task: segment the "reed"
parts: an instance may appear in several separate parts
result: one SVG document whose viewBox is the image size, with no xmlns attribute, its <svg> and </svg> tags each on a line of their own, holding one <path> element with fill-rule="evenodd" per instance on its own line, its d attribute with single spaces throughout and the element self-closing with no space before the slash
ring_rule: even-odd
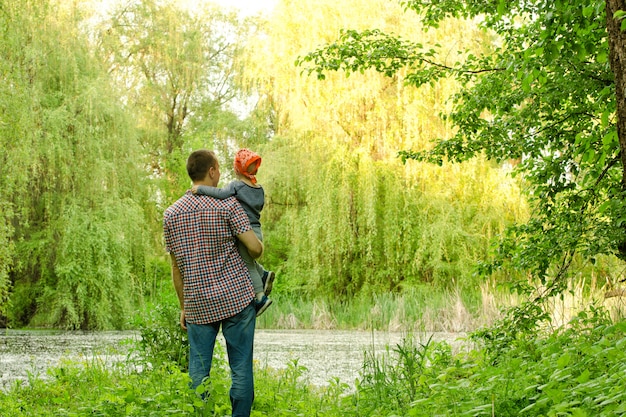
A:
<svg viewBox="0 0 626 417">
<path fill-rule="evenodd" d="M 500 316 L 499 308 L 516 303 L 515 296 L 498 291 L 494 285 L 485 284 L 473 293 L 463 292 L 456 290 L 437 290 L 427 286 L 411 288 L 401 293 L 386 293 L 367 296 L 361 295 L 349 301 L 336 301 L 319 298 L 291 297 L 276 293 L 272 293 L 273 305 L 257 320 L 257 328 L 290 329 L 304 328 L 317 329 L 344 329 L 394 331 L 447 332 L 466 332 L 493 322 Z"/>
<path fill-rule="evenodd" d="M 371 330 L 402 332 L 469 332 L 492 324 L 501 317 L 506 308 L 519 305 L 526 297 L 499 287 L 493 283 L 488 282 L 480 285 L 476 291 L 470 293 L 457 290 L 437 290 L 426 286 L 413 288 L 398 294 L 388 293 L 357 297 L 346 302 L 315 298 L 286 296 L 276 293 L 272 294 L 274 303 L 257 321 L 257 327 L 269 329 L 308 329 Z M 550 317 L 550 327 L 555 328 L 565 325 L 574 317 L 591 306 L 606 308 L 615 321 L 626 316 L 626 292 L 605 285 L 591 284 L 583 279 L 569 281 L 567 292 L 538 301 Z"/>
</svg>

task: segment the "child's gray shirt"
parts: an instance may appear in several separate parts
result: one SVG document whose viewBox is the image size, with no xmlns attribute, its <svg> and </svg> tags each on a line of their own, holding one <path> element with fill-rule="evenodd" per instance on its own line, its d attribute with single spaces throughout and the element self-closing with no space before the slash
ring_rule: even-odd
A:
<svg viewBox="0 0 626 417">
<path fill-rule="evenodd" d="M 197 194 L 206 195 L 220 199 L 228 198 L 233 196 L 237 199 L 248 216 L 251 226 L 261 226 L 260 220 L 261 212 L 264 206 L 264 191 L 262 187 L 253 187 L 240 180 L 235 180 L 226 185 L 224 188 L 220 188 L 203 185 L 198 186 Z"/>
</svg>

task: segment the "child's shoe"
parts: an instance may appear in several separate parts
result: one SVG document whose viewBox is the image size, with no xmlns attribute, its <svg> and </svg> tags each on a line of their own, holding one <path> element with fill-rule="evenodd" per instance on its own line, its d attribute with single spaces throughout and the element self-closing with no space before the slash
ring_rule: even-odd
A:
<svg viewBox="0 0 626 417">
<path fill-rule="evenodd" d="M 260 300 L 255 300 L 255 304 L 256 314 L 257 317 L 261 315 L 272 303 L 272 300 L 270 299 L 265 295 L 264 294 Z"/>
<path fill-rule="evenodd" d="M 272 271 L 265 271 L 264 275 L 262 276 L 262 280 L 264 287 L 264 293 L 269 296 L 272 290 L 275 277 L 275 273 Z"/>
</svg>

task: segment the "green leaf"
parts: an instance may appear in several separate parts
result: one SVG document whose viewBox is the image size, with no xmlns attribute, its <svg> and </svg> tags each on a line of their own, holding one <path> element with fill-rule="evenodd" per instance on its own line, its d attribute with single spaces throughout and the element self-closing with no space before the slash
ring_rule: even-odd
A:
<svg viewBox="0 0 626 417">
<path fill-rule="evenodd" d="M 558 359 L 557 364 L 559 368 L 563 368 L 569 364 L 571 360 L 571 354 L 567 353 L 565 353 Z"/>
<path fill-rule="evenodd" d="M 610 148 L 612 149 L 617 143 L 618 139 L 616 130 L 611 130 L 602 138 L 602 142 L 604 147 L 606 148 Z"/>
<path fill-rule="evenodd" d="M 507 1 L 505 0 L 500 0 L 497 7 L 497 12 L 499 15 L 503 15 L 506 13 L 507 9 Z"/>
<path fill-rule="evenodd" d="M 616 19 L 624 19 L 625 16 L 626 18 L 626 11 L 622 10 L 618 10 L 614 13 L 613 18 Z"/>
<path fill-rule="evenodd" d="M 605 128 L 609 126 L 609 118 L 611 113 L 608 109 L 601 114 L 601 126 Z"/>
<path fill-rule="evenodd" d="M 590 371 L 587 369 L 586 369 L 576 378 L 577 382 L 581 383 L 581 384 L 586 382 L 589 381 L 590 377 Z"/>
</svg>

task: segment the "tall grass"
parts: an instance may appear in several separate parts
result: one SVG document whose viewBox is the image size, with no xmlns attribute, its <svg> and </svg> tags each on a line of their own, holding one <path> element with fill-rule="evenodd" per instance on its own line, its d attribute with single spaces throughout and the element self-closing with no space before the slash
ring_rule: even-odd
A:
<svg viewBox="0 0 626 417">
<path fill-rule="evenodd" d="M 340 302 L 318 298 L 296 298 L 273 293 L 274 304 L 258 319 L 257 327 L 263 328 L 294 329 L 300 328 L 319 329 L 341 329 L 399 331 L 456 332 L 465 332 L 490 323 L 500 316 L 498 306 L 510 305 L 516 302 L 516 298 L 499 292 L 495 288 L 485 285 L 473 293 L 447 290 L 436 290 L 429 286 L 414 287 L 401 293 L 385 293 L 368 296 L 361 295 L 348 301 Z"/>
<path fill-rule="evenodd" d="M 485 282 L 472 291 L 437 289 L 429 285 L 406 288 L 400 293 L 391 292 L 369 295 L 362 294 L 347 301 L 337 301 L 321 297 L 297 296 L 274 291 L 271 295 L 274 303 L 257 319 L 257 329 L 313 329 L 372 330 L 406 332 L 467 332 L 492 324 L 502 316 L 502 311 L 509 307 L 519 305 L 525 298 L 491 282 Z M 569 289 L 558 296 L 543 300 L 542 307 L 551 315 L 553 327 L 558 327 L 568 322 L 577 314 L 592 305 L 607 307 L 615 319 L 623 318 L 626 310 L 623 294 L 616 290 L 609 291 L 603 281 L 570 280 Z M 170 281 L 163 281 L 158 287 L 158 298 L 154 298 L 133 320 L 130 327 L 139 328 L 145 323 L 154 320 L 156 315 L 165 314 L 164 310 L 177 309 L 178 303 Z M 173 332 L 177 329 L 161 329 L 162 332 Z M 607 292 L 611 298 L 604 298 Z"/>
<path fill-rule="evenodd" d="M 546 332 L 520 332 L 515 339 L 476 339 L 478 345 L 455 353 L 446 342 L 418 341 L 408 336 L 382 356 L 366 355 L 362 372 L 353 388 L 335 378 L 322 388 L 307 383 L 306 370 L 295 359 L 283 370 L 255 369 L 256 393 L 252 416 L 351 417 L 405 416 L 410 417 L 454 416 L 626 416 L 626 321 L 612 322 L 605 311 L 596 310 L 579 314 L 564 328 Z M 18 383 L 6 392 L 0 392 L 0 409 L 3 417 L 36 416 L 222 416 L 230 414 L 228 395 L 229 381 L 224 352 L 219 350 L 210 386 L 210 401 L 204 402 L 188 388 L 189 379 L 177 364 L 164 362 L 159 366 L 138 371 L 135 362 L 112 367 L 93 361 L 82 364 L 66 363 L 49 371 L 47 380 L 32 378 L 27 385 Z"/>
<path fill-rule="evenodd" d="M 272 293 L 275 303 L 259 320 L 259 327 L 402 330 L 407 334 L 403 341 L 382 355 L 366 354 L 361 373 L 352 387 L 335 378 L 322 387 L 309 384 L 306 370 L 295 358 L 283 369 L 256 368 L 256 396 L 252 416 L 292 417 L 447 416 L 611 416 L 626 415 L 626 321 L 613 321 L 610 310 L 584 307 L 589 301 L 600 305 L 603 286 L 590 291 L 589 286 L 579 283 L 561 297 L 546 300 L 548 326 L 539 327 L 534 323 L 514 329 L 496 306 L 520 303 L 519 299 L 498 292 L 496 287 L 486 285 L 471 295 L 454 292 L 434 292 L 425 287 L 412 288 L 401 295 L 384 294 L 337 304 L 322 300 L 291 299 Z M 176 331 L 178 313 L 174 302 L 170 307 L 151 308 L 140 324 L 142 339 L 135 348 L 138 355 L 123 363 L 113 365 L 97 360 L 64 363 L 48 370 L 45 380 L 33 374 L 27 383 L 18 382 L 0 394 L 0 413 L 3 417 L 36 416 L 222 416 L 231 413 L 228 392 L 230 381 L 225 354 L 219 345 L 210 383 L 199 388 L 210 393 L 208 402 L 188 388 L 184 341 Z M 471 335 L 463 349 L 453 349 L 448 343 L 410 336 L 411 332 L 468 331 Z M 172 293 L 162 293 L 163 301 L 172 302 Z M 486 331 L 473 332 L 477 327 L 490 326 Z"/>
</svg>

